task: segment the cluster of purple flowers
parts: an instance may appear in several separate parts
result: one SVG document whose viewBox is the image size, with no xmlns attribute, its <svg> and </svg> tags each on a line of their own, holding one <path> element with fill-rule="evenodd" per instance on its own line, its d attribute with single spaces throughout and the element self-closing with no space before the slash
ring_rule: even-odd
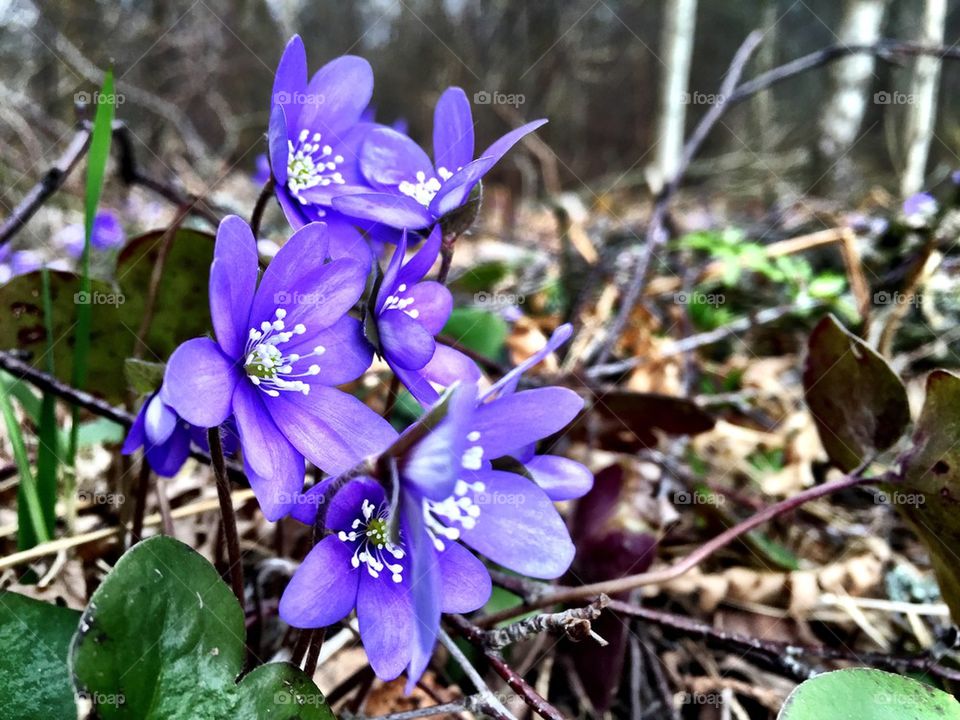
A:
<svg viewBox="0 0 960 720">
<path fill-rule="evenodd" d="M 311 628 L 335 624 L 356 608 L 362 639 L 375 672 L 388 680 L 406 670 L 411 686 L 428 666 L 443 612 L 469 612 L 484 606 L 491 592 L 490 574 L 475 552 L 510 570 L 537 578 L 557 578 L 569 568 L 575 550 L 554 501 L 578 498 L 592 487 L 592 474 L 578 462 L 536 451 L 539 443 L 567 427 L 583 407 L 579 395 L 561 386 L 518 390 L 521 375 L 569 338 L 570 327 L 561 327 L 542 351 L 484 390 L 481 372 L 469 357 L 435 340 L 452 311 L 453 297 L 441 283 L 426 279 L 441 250 L 443 218 L 469 201 L 482 177 L 518 140 L 544 122 L 531 123 L 507 134 L 474 159 L 473 123 L 466 95 L 458 88 L 447 89 L 436 106 L 432 160 L 401 131 L 376 124 L 365 115 L 374 85 L 369 63 L 352 55 L 333 60 L 308 79 L 304 44 L 294 36 L 280 61 L 272 94 L 268 158 L 278 201 L 294 232 L 261 274 L 255 238 L 245 221 L 231 215 L 220 224 L 210 274 L 210 309 L 214 336 L 187 340 L 169 357 L 161 389 L 144 404 L 124 450 L 144 449 L 148 461 L 161 474 L 176 472 L 193 444 L 203 445 L 197 429 L 234 427 L 243 464 L 264 514 L 270 521 L 289 516 L 313 524 L 321 507 L 326 534 L 307 556 L 282 597 L 279 614 L 294 627 Z M 386 420 L 341 387 L 363 376 L 376 353 L 425 409 L 427 419 L 398 434 Z M 324 479 L 304 492 L 306 461 L 325 472 Z M 382 240 L 396 244 L 382 273 L 374 267 Z M 408 247 L 423 242 L 409 258 Z"/>
</svg>

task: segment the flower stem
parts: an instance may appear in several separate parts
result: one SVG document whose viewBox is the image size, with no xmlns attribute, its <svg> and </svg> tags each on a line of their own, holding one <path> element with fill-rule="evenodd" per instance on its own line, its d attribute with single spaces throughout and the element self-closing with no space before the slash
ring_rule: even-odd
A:
<svg viewBox="0 0 960 720">
<path fill-rule="evenodd" d="M 441 264 L 438 272 L 437 281 L 446 286 L 448 276 L 451 269 L 456 240 L 458 239 L 460 233 L 445 233 L 442 239 L 441 248 Z"/>
<path fill-rule="evenodd" d="M 214 474 L 216 479 L 223 531 L 223 536 L 226 542 L 230 577 L 232 589 L 240 604 L 241 608 L 245 607 L 244 581 L 238 533 L 230 489 L 229 481 L 226 471 L 224 455 L 221 442 L 219 426 L 208 429 L 208 441 Z"/>
<path fill-rule="evenodd" d="M 258 238 L 263 214 L 265 210 L 267 202 L 273 194 L 275 183 L 272 174 L 261 190 L 252 213 L 250 223 L 251 230 L 254 238 Z"/>
</svg>

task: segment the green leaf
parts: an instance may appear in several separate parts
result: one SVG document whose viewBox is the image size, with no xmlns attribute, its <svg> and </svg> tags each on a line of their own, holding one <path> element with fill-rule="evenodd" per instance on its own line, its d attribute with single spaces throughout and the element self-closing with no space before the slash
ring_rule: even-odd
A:
<svg viewBox="0 0 960 720">
<path fill-rule="evenodd" d="M 476 308 L 455 308 L 441 333 L 467 348 L 490 358 L 497 358 L 502 352 L 508 333 L 508 325 L 500 315 Z"/>
<path fill-rule="evenodd" d="M 77 714 L 67 661 L 70 640 L 77 628 L 80 615 L 77 611 L 40 601 L 10 592 L 0 592 L 0 647 L 4 648 L 0 656 L 0 706 L 7 717 L 15 717 L 24 720 L 48 720 L 52 718 L 75 718 Z"/>
<path fill-rule="evenodd" d="M 928 549 L 944 600 L 950 608 L 954 622 L 960 621 L 960 566 L 955 558 L 960 543 L 960 448 L 956 445 L 960 434 L 960 377 L 938 369 L 927 378 L 926 398 L 909 447 L 899 459 L 901 476 L 897 482 L 886 488 L 880 499 L 892 503 L 910 523 Z"/>
<path fill-rule="evenodd" d="M 150 362 L 135 358 L 127 358 L 124 365 L 124 372 L 128 385 L 139 395 L 146 395 L 154 393 L 161 386 L 165 368 L 165 363 Z"/>
<path fill-rule="evenodd" d="M 303 720 L 334 720 L 321 693 L 301 670 L 283 662 L 261 666 L 237 683 L 244 661 L 245 616 L 232 593 L 211 564 L 186 545 L 166 536 L 155 536 L 137 544 L 121 558 L 90 600 L 70 650 L 76 688 L 96 701 L 98 717 L 146 720 L 172 718 L 299 718 Z"/>
<path fill-rule="evenodd" d="M 960 720 L 960 703 L 948 694 L 906 677 L 869 668 L 853 668 L 824 673 L 802 683 L 790 695 L 778 716 L 779 720 Z"/>
<path fill-rule="evenodd" d="M 847 472 L 856 468 L 868 457 L 888 448 L 902 436 L 910 420 L 909 407 L 905 388 L 899 378 L 884 359 L 864 342 L 844 329 L 832 314 L 821 320 L 811 333 L 808 343 L 808 354 L 803 375 L 805 397 L 827 454 L 838 467 Z"/>
<path fill-rule="evenodd" d="M 115 282 L 91 281 L 90 292 L 82 291 L 82 278 L 70 273 L 51 272 L 49 276 L 54 340 L 53 354 L 57 378 L 72 383 L 74 359 L 72 339 L 77 303 L 92 304 L 91 344 L 88 356 L 87 390 L 118 404 L 125 398 L 128 386 L 121 368 L 134 353 L 136 338 L 146 310 L 153 269 L 158 262 L 162 232 L 154 232 L 131 240 L 119 256 Z M 167 268 L 157 288 L 154 317 L 146 341 L 147 347 L 143 355 L 149 362 L 168 357 L 176 346 L 189 339 L 209 332 L 208 280 L 214 245 L 212 235 L 190 230 L 180 230 L 173 240 L 167 256 Z M 37 272 L 15 278 L 0 288 L 0 348 L 17 348 L 31 353 L 36 366 L 46 371 L 45 356 L 47 340 L 43 312 L 41 273 Z"/>
</svg>

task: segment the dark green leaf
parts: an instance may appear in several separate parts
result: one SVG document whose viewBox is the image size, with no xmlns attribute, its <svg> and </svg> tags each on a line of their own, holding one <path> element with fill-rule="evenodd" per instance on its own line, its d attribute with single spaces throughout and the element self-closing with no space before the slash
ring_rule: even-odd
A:
<svg viewBox="0 0 960 720">
<path fill-rule="evenodd" d="M 0 715 L 27 720 L 46 720 L 76 717 L 75 701 L 67 663 L 70 640 L 77 628 L 80 615 L 77 611 L 32 599 L 12 592 L 0 592 L 0 671 Z"/>
<path fill-rule="evenodd" d="M 243 665 L 245 628 L 242 609 L 213 566 L 189 547 L 169 537 L 157 536 L 138 543 L 120 559 L 91 599 L 71 648 L 76 688 L 95 700 L 99 717 L 144 720 L 172 718 L 300 718 L 304 720 L 332 720 L 332 714 L 319 691 L 300 670 L 284 663 L 262 666 L 236 684 Z"/>
<path fill-rule="evenodd" d="M 848 472 L 859 466 L 866 458 L 888 448 L 902 436 L 910 420 L 906 391 L 900 379 L 883 358 L 861 340 L 844 329 L 831 314 L 821 320 L 811 333 L 803 379 L 806 400 L 828 456 L 841 469 Z"/>
<path fill-rule="evenodd" d="M 139 395 L 146 395 L 154 393 L 161 386 L 166 364 L 155 362 L 150 362 L 134 358 L 126 358 L 124 370 L 128 385 Z"/>
</svg>

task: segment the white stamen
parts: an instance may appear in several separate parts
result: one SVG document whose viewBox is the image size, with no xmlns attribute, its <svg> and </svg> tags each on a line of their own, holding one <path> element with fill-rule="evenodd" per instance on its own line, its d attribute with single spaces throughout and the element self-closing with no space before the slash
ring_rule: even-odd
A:
<svg viewBox="0 0 960 720">
<path fill-rule="evenodd" d="M 318 356 L 325 352 L 324 346 L 317 346 L 312 353 L 302 355 L 295 353 L 285 355 L 279 348 L 294 337 L 306 333 L 306 326 L 300 322 L 290 331 L 284 331 L 287 312 L 284 308 L 276 308 L 274 320 L 261 322 L 260 330 L 253 328 L 248 332 L 248 341 L 244 350 L 245 360 L 244 366 L 247 376 L 254 385 L 271 397 L 279 397 L 280 391 L 292 391 L 308 395 L 310 390 L 310 384 L 296 378 L 319 375 L 321 366 L 312 363 L 304 372 L 294 373 L 294 364 L 304 359 Z"/>
<path fill-rule="evenodd" d="M 339 167 L 345 160 L 341 154 L 333 155 L 333 148 L 329 145 L 320 146 L 321 133 L 317 132 L 310 137 L 309 130 L 302 130 L 299 135 L 297 145 L 288 140 L 288 153 L 287 186 L 291 193 L 303 204 L 309 202 L 299 194 L 305 190 L 319 186 L 324 187 L 334 184 L 344 184 L 345 182 Z"/>
</svg>

